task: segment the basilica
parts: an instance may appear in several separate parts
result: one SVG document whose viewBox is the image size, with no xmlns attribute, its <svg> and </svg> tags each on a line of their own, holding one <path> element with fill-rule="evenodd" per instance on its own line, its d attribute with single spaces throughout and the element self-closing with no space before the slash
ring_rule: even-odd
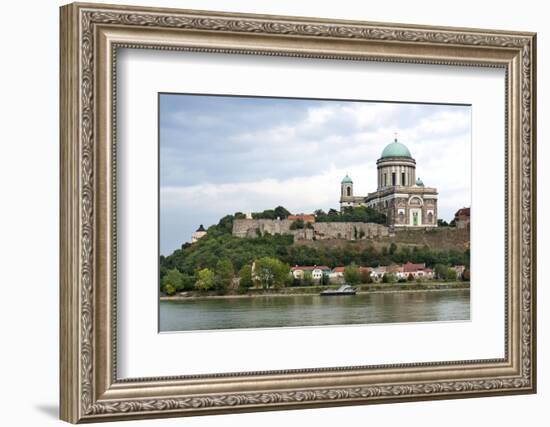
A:
<svg viewBox="0 0 550 427">
<path fill-rule="evenodd" d="M 432 187 L 426 187 L 420 178 L 416 178 L 416 162 L 407 147 L 396 140 L 386 146 L 377 162 L 377 178 L 378 186 L 376 191 L 364 196 L 356 196 L 353 192 L 353 181 L 347 174 L 341 182 L 341 188 L 340 209 L 344 210 L 349 207 L 365 206 L 373 208 L 387 216 L 388 225 L 399 227 L 437 227 L 437 189 Z"/>
</svg>

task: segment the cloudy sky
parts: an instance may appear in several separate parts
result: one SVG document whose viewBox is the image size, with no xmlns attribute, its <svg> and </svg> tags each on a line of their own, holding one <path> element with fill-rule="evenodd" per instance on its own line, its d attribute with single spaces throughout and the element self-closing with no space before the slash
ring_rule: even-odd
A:
<svg viewBox="0 0 550 427">
<path fill-rule="evenodd" d="M 439 217 L 449 221 L 457 209 L 470 204 L 470 176 L 471 112 L 469 106 L 412 104 L 374 102 L 161 94 L 160 99 L 160 252 L 166 256 L 191 238 L 191 233 L 201 224 L 207 227 L 218 222 L 219 218 L 230 213 L 260 211 L 282 205 L 294 213 L 310 213 L 317 209 L 339 208 L 340 181 L 347 172 L 353 180 L 355 195 L 363 195 L 376 190 L 376 162 L 384 148 L 395 136 L 408 147 L 417 163 L 416 174 L 428 186 L 435 186 L 439 192 Z"/>
</svg>

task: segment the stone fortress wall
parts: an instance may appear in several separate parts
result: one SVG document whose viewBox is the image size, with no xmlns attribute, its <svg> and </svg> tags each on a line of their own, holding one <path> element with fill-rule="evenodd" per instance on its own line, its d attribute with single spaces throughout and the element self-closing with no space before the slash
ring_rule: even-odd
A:
<svg viewBox="0 0 550 427">
<path fill-rule="evenodd" d="M 295 241 L 304 240 L 321 240 L 338 239 L 351 240 L 368 239 L 378 237 L 386 237 L 390 235 L 390 231 L 388 227 L 380 224 L 372 223 L 342 222 L 332 222 L 312 223 L 313 229 L 307 228 L 295 230 L 289 228 L 294 221 L 285 219 L 281 220 L 261 219 L 234 219 L 232 233 L 236 237 L 246 238 L 254 238 L 264 234 L 276 235 L 278 234 L 293 235 Z"/>
</svg>

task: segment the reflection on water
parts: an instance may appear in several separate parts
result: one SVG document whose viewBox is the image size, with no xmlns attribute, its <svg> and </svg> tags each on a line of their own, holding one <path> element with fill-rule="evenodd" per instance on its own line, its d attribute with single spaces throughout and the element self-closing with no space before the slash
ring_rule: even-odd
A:
<svg viewBox="0 0 550 427">
<path fill-rule="evenodd" d="M 341 296 L 321 297 L 317 295 L 247 297 L 241 298 L 206 298 L 160 302 L 160 331 L 171 331 L 248 328 L 358 324 L 404 322 L 448 321 L 453 320 L 470 320 L 470 290 L 454 290 L 452 291 L 439 291 L 361 294 L 354 296 Z"/>
</svg>

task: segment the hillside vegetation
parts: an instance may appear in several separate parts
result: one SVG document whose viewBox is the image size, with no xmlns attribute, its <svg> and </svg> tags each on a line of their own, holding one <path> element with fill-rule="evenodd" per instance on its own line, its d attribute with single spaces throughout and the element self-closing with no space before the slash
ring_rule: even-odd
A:
<svg viewBox="0 0 550 427">
<path fill-rule="evenodd" d="M 357 241 L 348 241 L 336 240 L 293 243 L 293 235 L 265 235 L 254 238 L 240 238 L 231 235 L 234 218 L 240 218 L 242 214 L 225 216 L 217 225 L 209 227 L 207 235 L 194 244 L 185 244 L 170 255 L 160 257 L 160 271 L 161 279 L 170 271 L 176 269 L 191 281 L 195 281 L 198 273 L 205 268 L 214 271 L 222 269 L 228 274 L 237 272 L 258 260 L 266 257 L 276 259 L 287 265 L 326 265 L 331 267 L 354 264 L 372 267 L 408 262 L 425 263 L 429 267 L 439 264 L 451 265 L 462 264 L 469 266 L 469 234 L 464 230 L 442 228 L 428 231 L 420 230 L 396 232 L 394 237 Z"/>
</svg>

